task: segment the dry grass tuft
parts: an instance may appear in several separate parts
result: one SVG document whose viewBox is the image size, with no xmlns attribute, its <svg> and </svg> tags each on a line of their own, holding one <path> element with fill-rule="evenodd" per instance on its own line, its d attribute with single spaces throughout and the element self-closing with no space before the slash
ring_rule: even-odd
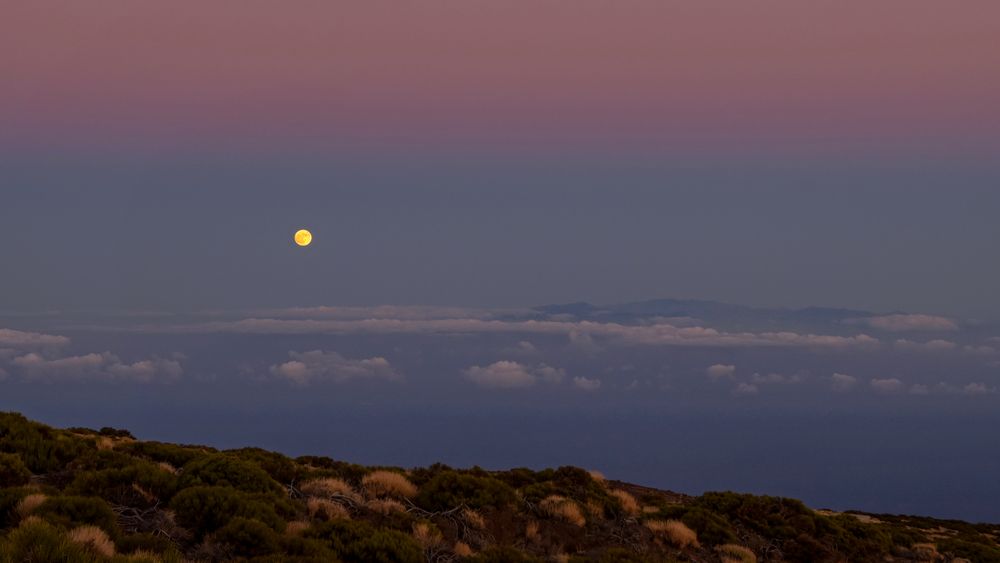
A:
<svg viewBox="0 0 1000 563">
<path fill-rule="evenodd" d="M 540 526 L 539 522 L 535 521 L 530 521 L 526 524 L 525 535 L 526 539 L 533 542 L 539 540 L 539 534 Z"/>
<path fill-rule="evenodd" d="M 589 470 L 588 472 L 593 480 L 598 483 L 602 485 L 606 485 L 606 479 L 605 475 L 601 472 L 597 470 Z"/>
<path fill-rule="evenodd" d="M 570 559 L 569 555 L 565 553 L 558 553 L 554 555 L 553 554 L 551 560 L 555 563 L 569 563 Z"/>
<path fill-rule="evenodd" d="M 452 552 L 458 557 L 462 558 L 471 557 L 474 553 L 471 547 L 467 544 L 461 541 L 457 541 L 454 546 Z"/>
<path fill-rule="evenodd" d="M 303 493 L 313 496 L 324 497 L 344 497 L 354 502 L 360 502 L 360 496 L 351 485 L 342 479 L 327 477 L 307 481 L 301 484 L 300 489 Z"/>
<path fill-rule="evenodd" d="M 660 507 L 650 505 L 646 505 L 642 507 L 642 511 L 645 515 L 646 514 L 656 513 L 660 511 Z"/>
<path fill-rule="evenodd" d="M 96 448 L 100 451 L 106 451 L 114 449 L 115 443 L 112 439 L 106 436 L 102 436 L 97 438 L 96 443 Z"/>
<path fill-rule="evenodd" d="M 323 520 L 346 519 L 350 519 L 350 514 L 346 507 L 336 502 L 326 499 L 311 497 L 306 501 L 307 509 L 311 517 Z"/>
<path fill-rule="evenodd" d="M 105 531 L 95 526 L 89 525 L 78 527 L 68 532 L 68 537 L 71 541 L 85 546 L 100 555 L 106 557 L 113 557 L 115 553 L 115 546 Z"/>
<path fill-rule="evenodd" d="M 159 462 L 158 464 L 159 468 L 169 473 L 176 475 L 179 473 L 178 469 L 171 464 L 167 462 Z"/>
<path fill-rule="evenodd" d="M 588 514 L 594 518 L 599 519 L 604 518 L 605 509 L 604 505 L 592 499 L 587 501 L 586 506 L 586 510 Z"/>
<path fill-rule="evenodd" d="M 35 494 L 30 494 L 21 499 L 18 504 L 16 510 L 18 515 L 22 518 L 26 518 L 35 510 L 45 502 L 47 498 L 44 494 L 37 493 Z"/>
<path fill-rule="evenodd" d="M 425 522 L 418 522 L 412 525 L 412 534 L 417 543 L 425 550 L 437 550 L 443 545 L 444 541 L 441 532 L 436 528 Z"/>
<path fill-rule="evenodd" d="M 936 545 L 932 543 L 916 543 L 911 548 L 917 557 L 924 561 L 939 561 L 941 557 Z"/>
<path fill-rule="evenodd" d="M 297 520 L 286 523 L 284 534 L 290 537 L 297 537 L 302 535 L 302 533 L 310 527 L 310 523 L 302 520 Z"/>
<path fill-rule="evenodd" d="M 395 498 L 411 498 L 417 495 L 418 488 L 403 475 L 392 471 L 378 470 L 367 475 L 363 478 L 362 483 L 365 493 L 370 498 L 388 497 Z"/>
<path fill-rule="evenodd" d="M 473 509 L 466 509 L 462 511 L 462 517 L 466 523 L 473 528 L 483 530 L 486 526 L 485 520 L 479 512 Z"/>
<path fill-rule="evenodd" d="M 618 489 L 610 490 L 610 494 L 619 500 L 623 510 L 629 516 L 636 516 L 641 512 L 639 504 L 633 495 L 624 490 Z"/>
<path fill-rule="evenodd" d="M 720 545 L 715 548 L 724 563 L 756 563 L 757 559 L 756 554 L 748 548 L 744 546 L 735 544 Z"/>
<path fill-rule="evenodd" d="M 563 520 L 577 526 L 581 527 L 586 524 L 586 520 L 579 506 L 573 501 L 557 495 L 552 495 L 542 500 L 539 504 L 540 509 L 545 513 L 551 517 Z"/>
<path fill-rule="evenodd" d="M 160 555 L 150 551 L 140 549 L 130 553 L 127 557 L 127 561 L 133 562 L 152 563 L 159 563 L 163 561 Z"/>
<path fill-rule="evenodd" d="M 365 502 L 365 507 L 372 511 L 385 515 L 389 515 L 395 512 L 405 512 L 406 510 L 405 506 L 398 501 L 391 499 L 373 499 Z"/>
<path fill-rule="evenodd" d="M 697 538 L 697 534 L 682 522 L 678 520 L 649 520 L 644 523 L 646 527 L 652 531 L 656 536 L 664 538 L 677 547 L 683 549 L 690 546 L 695 547 L 700 547 Z"/>
</svg>

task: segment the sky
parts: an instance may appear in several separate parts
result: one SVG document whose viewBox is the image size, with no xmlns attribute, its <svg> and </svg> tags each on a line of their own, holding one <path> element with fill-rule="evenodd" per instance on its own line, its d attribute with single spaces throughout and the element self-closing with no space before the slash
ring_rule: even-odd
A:
<svg viewBox="0 0 1000 563">
<path fill-rule="evenodd" d="M 132 3 L 38 1 L 4 7 L 0 31 L 0 409 L 19 410 L 51 424 L 129 427 L 141 437 L 332 455 L 363 463 L 541 466 L 572 463 L 604 470 L 610 476 L 692 493 L 719 488 L 795 496 L 813 504 L 1000 521 L 992 476 L 1000 467 L 994 435 L 1000 379 L 1000 261 L 995 259 L 1000 232 L 1000 4 L 975 0 L 947 9 L 931 1 L 738 3 L 732 2 L 348 2 Z M 313 231 L 314 243 L 298 249 L 291 237 L 301 227 Z"/>
</svg>

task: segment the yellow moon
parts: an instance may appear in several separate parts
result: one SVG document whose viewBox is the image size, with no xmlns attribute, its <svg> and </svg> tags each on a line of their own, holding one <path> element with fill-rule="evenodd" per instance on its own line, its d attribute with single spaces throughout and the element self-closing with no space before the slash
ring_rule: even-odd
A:
<svg viewBox="0 0 1000 563">
<path fill-rule="evenodd" d="M 294 240 L 296 244 L 303 247 L 308 246 L 311 242 L 313 237 L 310 231 L 303 229 L 297 231 L 294 235 Z"/>
</svg>

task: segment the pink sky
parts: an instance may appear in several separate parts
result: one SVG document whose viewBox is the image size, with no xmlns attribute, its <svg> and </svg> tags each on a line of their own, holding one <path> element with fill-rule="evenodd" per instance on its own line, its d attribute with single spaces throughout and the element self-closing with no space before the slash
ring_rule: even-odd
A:
<svg viewBox="0 0 1000 563">
<path fill-rule="evenodd" d="M 777 146 L 813 143 L 829 146 L 998 146 L 1000 131 L 1000 2 L 971 0 L 957 5 L 926 1 L 836 2 L 831 1 L 691 2 L 587 0 L 562 1 L 286 2 L 138 2 L 94 1 L 26 2 L 5 6 L 0 24 L 0 144 L 9 147 L 184 143 L 272 145 L 442 145 L 472 143 L 495 147 L 553 143 L 606 146 L 647 144 L 724 146 L 763 142 Z"/>
</svg>

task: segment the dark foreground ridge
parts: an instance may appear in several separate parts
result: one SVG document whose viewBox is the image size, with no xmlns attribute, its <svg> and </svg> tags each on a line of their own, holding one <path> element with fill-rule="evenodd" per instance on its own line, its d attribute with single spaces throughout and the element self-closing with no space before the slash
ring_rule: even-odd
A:
<svg viewBox="0 0 1000 563">
<path fill-rule="evenodd" d="M 13 413 L 0 413 L 0 562 L 155 561 L 222 561 L 226 560 L 348 562 L 688 561 L 739 562 L 768 561 L 1000 561 L 1000 526 L 916 517 L 814 511 L 796 500 L 722 492 L 693 497 L 610 480 L 578 468 L 494 471 L 451 468 L 440 464 L 425 468 L 366 467 L 315 455 L 293 458 L 255 448 L 227 450 L 135 440 L 127 430 L 54 429 Z"/>
</svg>

